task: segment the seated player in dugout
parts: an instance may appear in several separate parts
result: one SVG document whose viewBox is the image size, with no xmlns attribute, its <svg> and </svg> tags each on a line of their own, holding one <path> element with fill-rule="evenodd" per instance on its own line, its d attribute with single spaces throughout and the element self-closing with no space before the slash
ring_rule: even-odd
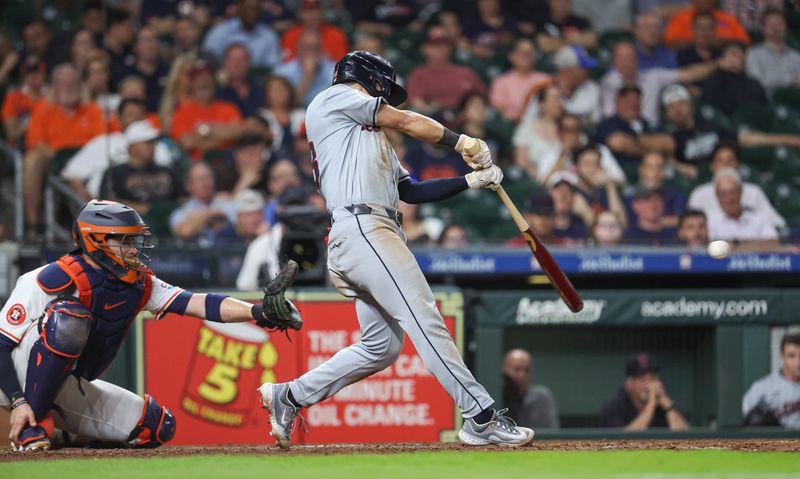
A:
<svg viewBox="0 0 800 479">
<path fill-rule="evenodd" d="M 781 426 L 787 429 L 800 430 L 800 333 L 796 332 L 784 335 L 780 344 L 781 368 L 755 381 L 745 394 L 742 400 L 742 412 L 746 426 Z"/>
<path fill-rule="evenodd" d="M 254 322 L 261 327 L 284 330 L 301 328 L 302 320 L 295 306 L 282 295 L 296 274 L 297 264 L 291 262 L 268 287 L 263 302 L 256 305 L 218 294 L 194 294 L 158 279 L 149 267 L 148 227 L 136 211 L 118 202 L 91 200 L 78 211 L 72 227 L 75 250 L 53 262 L 22 275 L 0 313 L 0 407 L 10 411 L 10 438 L 16 450 L 47 450 L 58 444 L 55 440 L 55 427 L 62 431 L 57 439 L 77 443 L 95 442 L 134 447 L 156 447 L 172 439 L 176 430 L 175 420 L 170 411 L 148 395 L 142 397 L 98 378 L 113 360 L 137 314 L 145 309 L 159 319 L 170 312 L 217 322 Z"/>
<path fill-rule="evenodd" d="M 640 431 L 655 427 L 668 427 L 673 431 L 689 429 L 689 425 L 681 412 L 669 395 L 658 375 L 660 368 L 652 355 L 645 353 L 640 353 L 627 362 L 625 367 L 626 377 L 624 384 L 617 396 L 604 403 L 601 414 L 601 427 L 624 428 L 628 431 Z"/>
</svg>

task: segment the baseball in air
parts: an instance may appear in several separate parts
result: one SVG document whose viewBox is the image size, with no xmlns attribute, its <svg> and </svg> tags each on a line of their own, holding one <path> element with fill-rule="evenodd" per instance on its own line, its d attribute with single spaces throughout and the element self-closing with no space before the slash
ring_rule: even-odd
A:
<svg viewBox="0 0 800 479">
<path fill-rule="evenodd" d="M 731 252 L 731 246 L 729 242 L 722 240 L 717 240 L 710 242 L 707 248 L 708 254 L 712 257 L 718 259 L 723 259 L 729 256 Z"/>
</svg>

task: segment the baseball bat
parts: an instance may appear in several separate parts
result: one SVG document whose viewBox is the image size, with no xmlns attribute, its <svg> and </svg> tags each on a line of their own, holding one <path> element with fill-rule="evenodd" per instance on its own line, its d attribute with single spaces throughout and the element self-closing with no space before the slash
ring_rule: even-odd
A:
<svg viewBox="0 0 800 479">
<path fill-rule="evenodd" d="M 554 288 L 571 311 L 577 313 L 583 309 L 583 301 L 571 282 L 543 244 L 533 232 L 530 226 L 509 197 L 500 184 L 496 191 L 504 205 L 511 215 L 517 227 L 527 242 L 533 254 Z M 470 157 L 480 152 L 480 145 L 473 138 L 472 142 L 466 144 L 464 150 Z"/>
</svg>

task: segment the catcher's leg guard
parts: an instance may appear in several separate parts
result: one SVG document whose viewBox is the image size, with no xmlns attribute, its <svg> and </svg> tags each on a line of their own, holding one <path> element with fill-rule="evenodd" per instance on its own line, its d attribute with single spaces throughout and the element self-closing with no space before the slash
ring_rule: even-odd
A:
<svg viewBox="0 0 800 479">
<path fill-rule="evenodd" d="M 155 448 L 171 440 L 174 436 L 176 429 L 176 423 L 173 414 L 165 407 L 160 406 L 150 395 L 145 394 L 144 407 L 140 419 L 128 438 L 128 444 L 135 447 L 144 448 Z"/>
<path fill-rule="evenodd" d="M 81 354 L 87 342 L 91 328 L 92 315 L 89 310 L 77 301 L 59 299 L 50 303 L 46 309 L 47 321 L 42 330 L 41 336 L 36 342 L 30 351 L 25 390 L 25 396 L 38 421 L 42 419 L 50 409 L 64 381 L 72 369 L 76 360 Z"/>
<path fill-rule="evenodd" d="M 37 421 L 37 426 L 27 426 L 20 432 L 17 449 L 21 451 L 32 450 L 48 450 L 52 448 L 51 440 L 54 435 L 54 423 L 52 413 L 47 413 L 42 419 Z"/>
</svg>

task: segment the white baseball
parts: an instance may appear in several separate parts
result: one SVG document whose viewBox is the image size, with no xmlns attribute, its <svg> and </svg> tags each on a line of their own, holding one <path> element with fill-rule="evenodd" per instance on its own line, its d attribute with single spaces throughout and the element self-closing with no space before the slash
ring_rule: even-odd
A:
<svg viewBox="0 0 800 479">
<path fill-rule="evenodd" d="M 726 241 L 722 240 L 716 240 L 711 242 L 710 242 L 707 248 L 708 254 L 712 257 L 718 259 L 723 259 L 727 257 L 731 252 L 732 248 L 730 243 Z"/>
</svg>

